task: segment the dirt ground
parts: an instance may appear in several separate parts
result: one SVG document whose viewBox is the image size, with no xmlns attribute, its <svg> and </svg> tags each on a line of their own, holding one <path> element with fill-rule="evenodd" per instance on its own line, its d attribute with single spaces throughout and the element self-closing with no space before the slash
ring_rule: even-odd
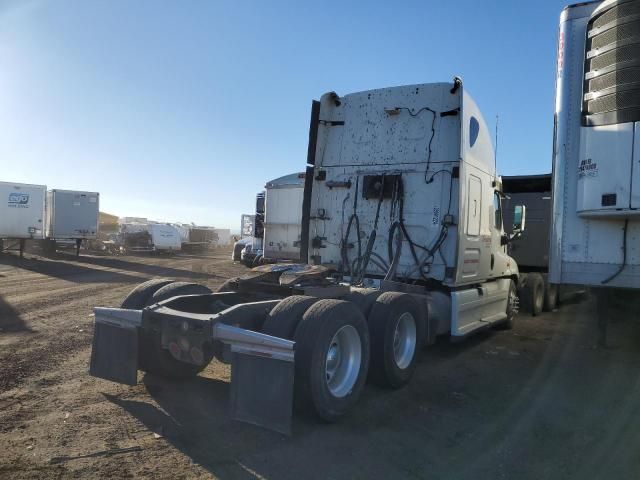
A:
<svg viewBox="0 0 640 480">
<path fill-rule="evenodd" d="M 534 318 L 520 314 L 515 330 L 486 332 L 457 345 L 444 340 L 421 353 L 415 377 L 408 387 L 393 392 L 368 385 L 356 411 L 338 424 L 327 425 L 296 416 L 292 438 L 231 420 L 228 416 L 229 368 L 214 361 L 196 380 L 172 382 L 141 373 L 137 387 L 126 387 L 90 377 L 87 373 L 93 327 L 92 306 L 117 306 L 132 286 L 154 276 L 188 279 L 214 287 L 245 269 L 229 261 L 229 251 L 220 251 L 210 256 L 140 257 L 64 256 L 47 259 L 30 254 L 22 261 L 12 254 L 0 256 L 0 478 L 61 478 L 92 477 L 326 479 L 358 478 L 473 479 L 483 478 L 530 479 L 638 478 L 640 467 L 640 324 L 619 317 L 611 326 L 609 348 L 595 349 L 594 303 L 588 299 L 566 303 L 558 311 Z"/>
</svg>

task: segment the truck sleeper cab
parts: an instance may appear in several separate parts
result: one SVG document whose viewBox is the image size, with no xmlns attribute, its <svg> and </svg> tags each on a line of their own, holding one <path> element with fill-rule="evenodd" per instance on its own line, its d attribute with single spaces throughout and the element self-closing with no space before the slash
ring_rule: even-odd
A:
<svg viewBox="0 0 640 480">
<path fill-rule="evenodd" d="M 367 380 L 391 388 L 400 388 L 411 379 L 418 349 L 434 342 L 437 335 L 449 335 L 455 340 L 491 326 L 511 328 L 517 309 L 517 264 L 505 253 L 508 239 L 503 230 L 500 178 L 495 175 L 490 135 L 475 103 L 457 78 L 453 82 L 388 88 L 346 95 L 328 93 L 312 105 L 308 160 L 302 209 L 301 263 L 258 266 L 242 277 L 229 280 L 215 293 L 200 285 L 156 278 L 134 289 L 119 308 L 95 308 L 96 327 L 90 371 L 95 376 L 134 385 L 137 369 L 173 376 L 195 376 L 213 357 L 232 364 L 231 407 L 234 418 L 290 433 L 292 401 L 326 421 L 335 421 L 353 408 Z"/>
</svg>

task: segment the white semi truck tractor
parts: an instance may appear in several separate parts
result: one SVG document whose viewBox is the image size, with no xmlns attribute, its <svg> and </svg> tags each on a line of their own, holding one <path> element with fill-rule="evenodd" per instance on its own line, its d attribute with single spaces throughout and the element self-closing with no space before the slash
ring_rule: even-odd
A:
<svg viewBox="0 0 640 480">
<path fill-rule="evenodd" d="M 640 3 L 636 0 L 608 0 L 576 4 L 564 8 L 560 20 L 557 66 L 553 163 L 553 218 L 551 232 L 549 271 L 550 281 L 557 284 L 587 284 L 597 293 L 601 344 L 605 342 L 609 302 L 612 297 L 630 292 L 632 299 L 640 287 L 640 255 L 638 249 L 640 226 Z"/>
<path fill-rule="evenodd" d="M 229 280 L 214 294 L 206 286 L 153 278 L 132 291 L 118 308 L 95 308 L 95 329 L 90 368 L 91 375 L 134 386 L 138 370 L 174 377 L 196 376 L 214 358 L 231 364 L 231 407 L 233 418 L 290 433 L 293 403 L 326 421 L 336 421 L 354 407 L 367 380 L 389 388 L 399 388 L 411 380 L 419 350 L 443 334 L 455 341 L 487 328 L 511 328 L 517 309 L 518 266 L 506 253 L 506 245 L 513 237 L 503 233 L 501 182 L 495 171 L 491 135 L 478 108 L 457 77 L 453 82 L 393 87 L 340 96 L 332 92 L 313 102 L 302 214 L 301 252 L 304 262 L 257 266 L 242 277 Z M 516 236 L 525 222 L 523 208 L 515 206 Z"/>
</svg>

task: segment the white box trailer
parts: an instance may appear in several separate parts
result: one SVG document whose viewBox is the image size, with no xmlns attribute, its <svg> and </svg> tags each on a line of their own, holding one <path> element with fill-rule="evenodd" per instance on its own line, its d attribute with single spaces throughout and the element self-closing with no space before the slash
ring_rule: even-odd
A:
<svg viewBox="0 0 640 480">
<path fill-rule="evenodd" d="M 284 176 L 268 182 L 265 187 L 264 255 L 265 260 L 300 260 L 301 227 L 305 172 Z"/>
<path fill-rule="evenodd" d="M 47 192 L 45 231 L 45 240 L 43 244 L 45 252 L 54 253 L 60 244 L 75 244 L 76 255 L 79 255 L 82 241 L 96 239 L 98 235 L 99 213 L 99 192 L 52 189 Z"/>
<path fill-rule="evenodd" d="M 71 239 L 80 240 L 97 238 L 98 232 L 99 208 L 99 192 L 94 192 L 53 189 L 47 192 L 46 225 L 46 239 L 59 240 Z"/>
<path fill-rule="evenodd" d="M 551 233 L 549 275 L 551 281 L 560 284 L 585 284 L 595 288 L 601 301 L 600 319 L 607 321 L 606 299 L 613 289 L 640 289 L 640 252 L 637 247 L 637 240 L 640 235 L 640 77 L 637 72 L 640 61 L 640 1 L 608 0 L 577 4 L 566 7 L 560 17 L 557 64 L 554 141 L 553 146 L 553 219 Z"/>
<path fill-rule="evenodd" d="M 0 244 L 2 239 L 11 240 L 18 240 L 20 245 L 20 255 L 22 256 L 26 239 L 44 239 L 44 231 L 46 186 L 7 182 L 0 182 Z"/>
</svg>

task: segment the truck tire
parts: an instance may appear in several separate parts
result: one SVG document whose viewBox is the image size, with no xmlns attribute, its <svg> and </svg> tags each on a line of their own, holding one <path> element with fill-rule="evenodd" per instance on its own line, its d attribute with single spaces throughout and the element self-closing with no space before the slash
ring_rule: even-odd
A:
<svg viewBox="0 0 640 480">
<path fill-rule="evenodd" d="M 399 388 L 408 383 L 415 369 L 418 348 L 423 330 L 424 321 L 421 308 L 417 301 L 409 294 L 397 292 L 385 292 L 379 296 L 372 308 L 368 320 L 371 342 L 371 356 L 369 378 L 378 385 L 391 388 Z"/>
<path fill-rule="evenodd" d="M 237 291 L 238 287 L 238 278 L 236 277 L 237 278 L 232 278 L 225 281 L 225 282 L 215 291 L 219 293 L 224 292 L 232 292 Z"/>
<path fill-rule="evenodd" d="M 209 294 L 213 292 L 206 286 L 189 282 L 173 282 L 162 287 L 153 294 L 150 300 L 151 304 L 160 302 L 175 296 L 197 294 Z"/>
<path fill-rule="evenodd" d="M 496 325 L 496 328 L 503 330 L 509 330 L 513 328 L 516 315 L 517 315 L 519 307 L 519 302 L 518 293 L 515 281 L 511 280 L 509 288 L 507 305 L 506 310 L 507 318 L 503 321 Z"/>
<path fill-rule="evenodd" d="M 157 290 L 175 281 L 172 280 L 161 278 L 156 279 L 152 279 L 141 284 L 136 287 L 126 296 L 121 305 L 121 308 L 132 309 L 140 309 L 144 308 L 149 300 Z"/>
<path fill-rule="evenodd" d="M 304 314 L 318 299 L 313 297 L 300 295 L 295 295 L 286 298 L 279 302 L 271 311 L 268 315 L 262 329 L 262 333 L 291 340 L 294 336 L 296 329 Z"/>
<path fill-rule="evenodd" d="M 525 283 L 520 293 L 520 298 L 523 309 L 529 312 L 534 316 L 541 314 L 544 306 L 544 282 L 542 276 L 538 273 L 531 273 L 526 276 Z"/>
<path fill-rule="evenodd" d="M 552 311 L 557 308 L 558 300 L 558 285 L 545 282 L 544 289 L 544 296 L 543 307 L 544 311 Z"/>
<path fill-rule="evenodd" d="M 369 332 L 365 318 L 359 309 L 351 303 L 333 299 L 320 299 L 305 312 L 294 336 L 296 344 L 295 355 L 295 401 L 298 408 L 313 413 L 326 422 L 334 422 L 344 415 L 354 406 L 363 390 L 366 381 L 370 355 Z"/>
<path fill-rule="evenodd" d="M 360 309 L 366 318 L 368 318 L 372 308 L 378 298 L 382 294 L 379 290 L 373 289 L 363 291 L 353 291 L 341 299 L 352 302 Z"/>
<path fill-rule="evenodd" d="M 245 246 L 245 244 L 235 243 L 237 244 L 234 244 L 232 256 L 232 261 L 241 261 L 241 253 Z"/>
<path fill-rule="evenodd" d="M 205 355 L 202 365 L 196 365 L 176 360 L 167 349 L 162 348 L 160 332 L 153 330 L 141 330 L 139 338 L 139 369 L 150 373 L 169 378 L 187 378 L 194 377 L 206 367 L 213 357 L 213 346 Z M 171 282 L 156 291 L 147 302 L 148 306 L 178 295 L 212 293 L 206 286 L 187 282 Z"/>
</svg>

